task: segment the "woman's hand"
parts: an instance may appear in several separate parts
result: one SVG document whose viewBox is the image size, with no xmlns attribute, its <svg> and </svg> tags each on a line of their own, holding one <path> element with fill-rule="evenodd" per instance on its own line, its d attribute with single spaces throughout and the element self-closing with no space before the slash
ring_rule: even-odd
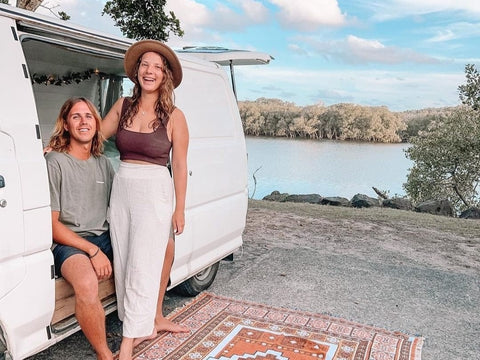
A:
<svg viewBox="0 0 480 360">
<path fill-rule="evenodd" d="M 185 224 L 185 218 L 184 211 L 176 210 L 175 211 L 172 217 L 172 221 L 173 231 L 175 235 L 179 235 L 183 232 Z"/>
</svg>

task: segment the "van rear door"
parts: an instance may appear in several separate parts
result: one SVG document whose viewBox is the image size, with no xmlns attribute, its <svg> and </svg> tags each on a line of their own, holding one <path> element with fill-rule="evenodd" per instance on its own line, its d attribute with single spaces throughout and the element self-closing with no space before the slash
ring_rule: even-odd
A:
<svg viewBox="0 0 480 360">
<path fill-rule="evenodd" d="M 51 242 L 51 229 L 47 172 L 43 155 L 38 121 L 29 73 L 22 49 L 16 21 L 9 17 L 2 15 L 12 9 L 4 6 L 0 18 L 0 40 L 3 52 L 0 76 L 5 90 L 0 98 L 0 177 L 0 324 L 3 329 L 10 352 L 14 358 L 21 358 L 45 342 L 49 335 L 47 329 L 54 307 L 54 284 L 52 271 L 53 257 L 50 250 Z M 35 295 L 35 306 L 31 306 L 31 297 Z M 28 337 L 24 332 L 28 328 Z"/>
<path fill-rule="evenodd" d="M 0 243 L 0 276 L 0 304 L 2 298 L 16 286 L 20 282 L 24 275 L 24 264 L 23 259 L 18 257 L 23 254 L 24 246 L 23 221 L 21 203 L 22 205 L 20 179 L 15 157 L 14 144 L 12 137 L 2 131 L 1 118 L 0 121 L 0 228 L 2 233 Z M 6 270 L 7 267 L 12 270 Z"/>
</svg>

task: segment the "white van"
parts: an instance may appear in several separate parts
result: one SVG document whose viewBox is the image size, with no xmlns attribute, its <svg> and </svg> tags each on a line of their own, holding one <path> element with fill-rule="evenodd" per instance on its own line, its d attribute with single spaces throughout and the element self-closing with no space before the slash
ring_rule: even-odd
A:
<svg viewBox="0 0 480 360">
<path fill-rule="evenodd" d="M 71 96 L 83 96 L 93 100 L 103 116 L 125 89 L 130 89 L 123 70 L 123 55 L 132 41 L 103 34 L 48 17 L 0 4 L 1 77 L 0 116 L 0 359 L 23 359 L 52 345 L 80 329 L 73 314 L 74 301 L 71 287 L 62 279 L 55 276 L 51 248 L 51 212 L 47 171 L 43 153 L 61 105 Z M 219 65 L 191 55 L 179 53 L 184 73 L 183 83 L 176 90 L 176 104 L 185 112 L 191 136 L 188 157 L 188 182 L 185 232 L 177 238 L 175 260 L 171 273 L 171 288 L 179 286 L 184 293 L 194 295 L 208 287 L 215 277 L 219 261 L 231 255 L 241 244 L 248 202 L 246 149 L 244 136 L 236 102 L 229 79 Z M 107 313 L 116 310 L 113 280 L 100 283 L 100 294 Z M 107 147 L 106 154 L 118 162 L 114 149 Z"/>
</svg>

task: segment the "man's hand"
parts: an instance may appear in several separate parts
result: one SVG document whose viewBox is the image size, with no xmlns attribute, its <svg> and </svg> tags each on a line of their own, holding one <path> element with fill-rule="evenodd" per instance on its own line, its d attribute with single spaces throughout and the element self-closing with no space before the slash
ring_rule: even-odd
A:
<svg viewBox="0 0 480 360">
<path fill-rule="evenodd" d="M 106 255 L 98 248 L 97 252 L 95 252 L 93 256 L 91 254 L 89 257 L 98 279 L 101 280 L 110 278 L 112 274 L 112 266 L 110 261 Z"/>
</svg>

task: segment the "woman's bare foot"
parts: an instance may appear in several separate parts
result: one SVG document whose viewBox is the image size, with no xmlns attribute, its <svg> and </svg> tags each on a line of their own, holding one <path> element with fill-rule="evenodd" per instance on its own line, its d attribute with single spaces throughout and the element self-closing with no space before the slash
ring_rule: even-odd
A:
<svg viewBox="0 0 480 360">
<path fill-rule="evenodd" d="M 139 338 L 135 338 L 133 342 L 133 348 L 145 341 L 153 339 L 156 337 L 157 333 L 155 330 L 155 326 L 154 329 L 151 335 Z"/>
<path fill-rule="evenodd" d="M 172 322 L 172 321 L 164 317 L 155 320 L 155 332 L 157 333 L 161 331 L 165 331 L 175 333 L 189 332 L 190 330 L 189 328 L 184 325 Z"/>
</svg>

